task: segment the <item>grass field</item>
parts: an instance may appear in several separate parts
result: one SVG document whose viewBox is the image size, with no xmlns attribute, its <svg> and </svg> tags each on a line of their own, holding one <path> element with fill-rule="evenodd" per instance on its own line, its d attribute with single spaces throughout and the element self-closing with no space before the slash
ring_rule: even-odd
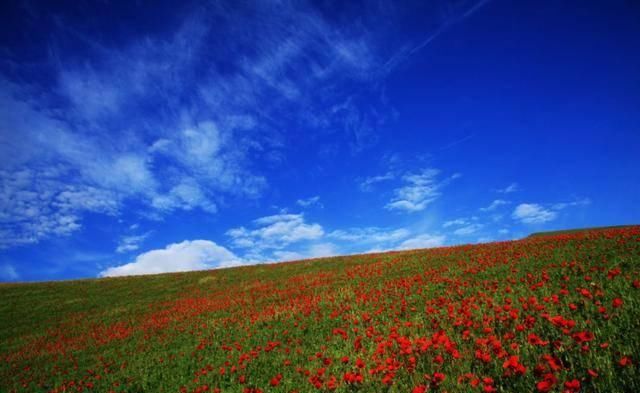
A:
<svg viewBox="0 0 640 393">
<path fill-rule="evenodd" d="M 299 392 L 322 391 L 349 392 L 579 392 L 640 392 L 640 226 L 536 236 L 517 241 L 342 257 L 210 271 L 50 283 L 0 285 L 0 392 Z"/>
</svg>

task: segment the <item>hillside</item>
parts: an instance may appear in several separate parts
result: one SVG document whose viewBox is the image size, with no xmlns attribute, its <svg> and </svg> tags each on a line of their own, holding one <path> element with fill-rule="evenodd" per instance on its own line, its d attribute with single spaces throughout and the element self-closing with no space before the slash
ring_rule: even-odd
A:
<svg viewBox="0 0 640 393">
<path fill-rule="evenodd" d="M 597 231 L 615 229 L 631 228 L 635 225 L 620 225 L 616 226 L 597 227 L 591 228 L 583 228 L 562 230 L 539 232 L 532 233 L 527 237 L 551 236 L 556 235 L 576 233 L 587 231 Z"/>
<path fill-rule="evenodd" d="M 0 392 L 293 392 L 327 391 L 348 392 L 502 391 L 627 392 L 640 391 L 640 226 L 539 235 L 516 241 L 331 258 L 197 272 L 47 283 L 0 285 Z"/>
</svg>

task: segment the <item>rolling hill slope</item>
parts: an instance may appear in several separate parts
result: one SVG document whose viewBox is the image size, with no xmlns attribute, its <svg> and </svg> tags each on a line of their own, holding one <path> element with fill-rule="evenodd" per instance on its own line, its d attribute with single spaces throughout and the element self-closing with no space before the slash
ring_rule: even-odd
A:
<svg viewBox="0 0 640 393">
<path fill-rule="evenodd" d="M 5 392 L 291 392 L 332 391 L 341 392 L 510 391 L 623 392 L 640 391 L 640 226 L 535 236 L 517 241 L 340 257 L 209 271 L 49 283 L 0 285 L 0 391 Z"/>
</svg>

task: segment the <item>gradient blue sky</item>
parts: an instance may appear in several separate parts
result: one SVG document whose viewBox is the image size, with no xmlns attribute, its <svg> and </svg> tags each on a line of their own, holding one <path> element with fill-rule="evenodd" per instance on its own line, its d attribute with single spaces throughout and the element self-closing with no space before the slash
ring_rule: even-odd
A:
<svg viewBox="0 0 640 393">
<path fill-rule="evenodd" d="M 310 257 L 521 238 L 532 231 L 591 226 L 640 223 L 640 6 L 634 1 L 469 1 L 381 2 L 306 1 L 206 2 L 111 2 L 72 1 L 63 6 L 33 1 L 3 1 L 0 22 L 0 281 L 48 280 L 199 269 Z"/>
</svg>

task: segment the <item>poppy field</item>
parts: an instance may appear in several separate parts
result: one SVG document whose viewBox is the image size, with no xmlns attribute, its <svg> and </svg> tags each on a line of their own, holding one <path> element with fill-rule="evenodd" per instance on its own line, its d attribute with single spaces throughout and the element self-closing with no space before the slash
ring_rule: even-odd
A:
<svg viewBox="0 0 640 393">
<path fill-rule="evenodd" d="M 640 392 L 640 226 L 537 236 L 514 241 L 329 258 L 196 272 L 49 283 L 0 285 L 0 392 L 173 392 L 182 393 L 239 392 Z"/>
</svg>

